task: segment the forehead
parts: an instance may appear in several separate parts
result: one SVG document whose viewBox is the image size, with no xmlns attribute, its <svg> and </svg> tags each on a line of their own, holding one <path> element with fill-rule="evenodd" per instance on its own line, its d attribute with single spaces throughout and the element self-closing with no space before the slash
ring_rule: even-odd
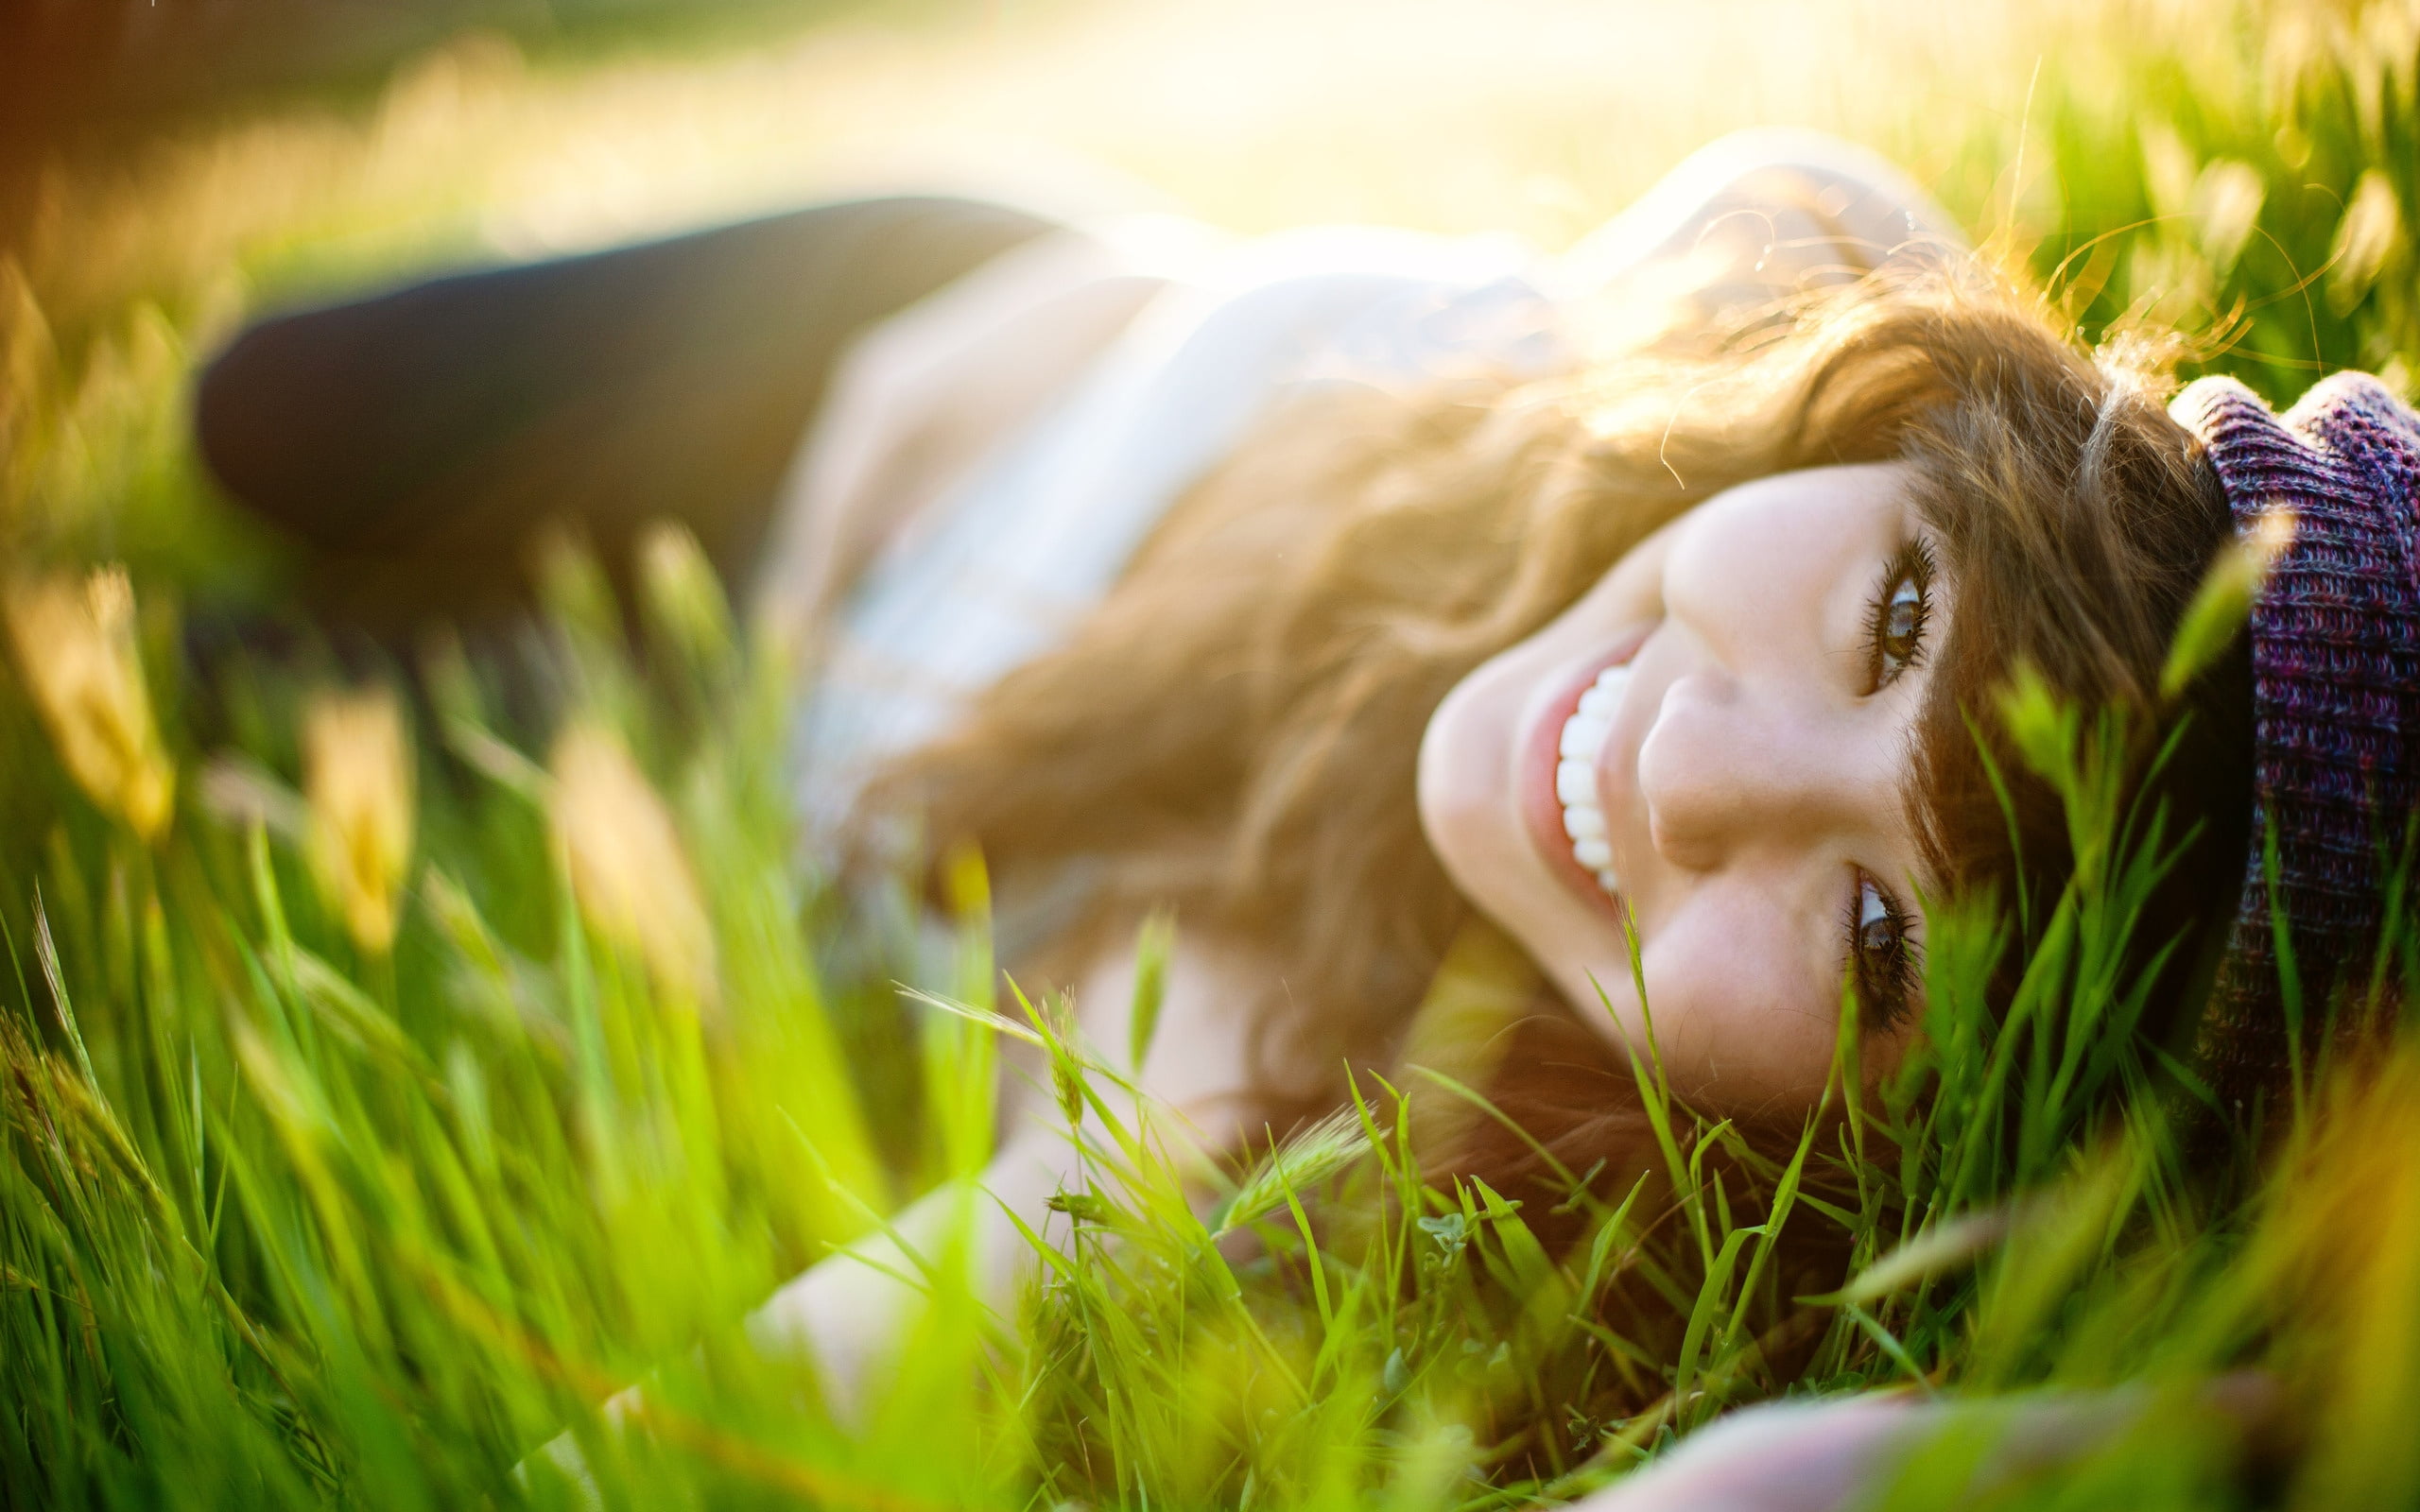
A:
<svg viewBox="0 0 2420 1512">
<path fill-rule="evenodd" d="M 1908 510 L 1913 499 L 1914 470 L 1907 462 L 1893 461 L 1814 467 L 1770 474 L 1734 486 L 1707 501 L 1700 509 L 1711 513 L 1747 512 L 1794 514 L 1811 511 L 1835 515 L 1845 512 L 1898 515 Z"/>
</svg>

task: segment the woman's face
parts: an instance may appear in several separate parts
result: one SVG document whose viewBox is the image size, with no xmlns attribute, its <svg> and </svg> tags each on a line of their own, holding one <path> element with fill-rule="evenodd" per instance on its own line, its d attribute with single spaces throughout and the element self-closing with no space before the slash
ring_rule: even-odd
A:
<svg viewBox="0 0 2420 1512">
<path fill-rule="evenodd" d="M 1899 463 L 1824 468 L 1764 478 L 1716 496 L 1639 544 L 1557 620 L 1466 676 L 1431 716 L 1419 759 L 1419 802 L 1426 833 L 1462 892 L 1522 943 L 1585 1019 L 1645 1048 L 1644 1020 L 1624 938 L 1623 909 L 1634 919 L 1647 1001 L 1665 1066 L 1676 1088 L 1704 1107 L 1746 1112 L 1811 1104 L 1820 1094 L 1835 1050 L 1845 972 L 1857 980 L 1869 1066 L 1886 1063 L 1905 1037 L 1919 989 L 1917 895 L 1927 890 L 1904 796 L 1933 650 L 1946 632 L 1950 605 Z"/>
</svg>

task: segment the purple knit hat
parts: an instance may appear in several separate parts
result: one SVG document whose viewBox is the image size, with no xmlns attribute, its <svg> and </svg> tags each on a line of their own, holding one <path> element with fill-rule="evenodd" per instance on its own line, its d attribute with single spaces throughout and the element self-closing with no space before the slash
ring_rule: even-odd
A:
<svg viewBox="0 0 2420 1512">
<path fill-rule="evenodd" d="M 2240 532 L 2281 511 L 2291 516 L 2290 537 L 2257 592 L 2250 618 L 2256 783 L 2249 859 L 2228 948 L 2197 1049 L 2203 1074 L 2238 1109 L 2289 1063 L 2289 1024 L 2279 940 L 2285 938 L 2308 1026 L 2324 1022 L 2333 984 L 2366 981 L 2382 920 L 2384 881 L 2404 852 L 2420 792 L 2420 417 L 2373 376 L 2344 371 L 2317 384 L 2281 418 L 2240 384 L 2221 377 L 2197 381 L 2175 399 L 2170 413 L 2206 446 Z"/>
</svg>

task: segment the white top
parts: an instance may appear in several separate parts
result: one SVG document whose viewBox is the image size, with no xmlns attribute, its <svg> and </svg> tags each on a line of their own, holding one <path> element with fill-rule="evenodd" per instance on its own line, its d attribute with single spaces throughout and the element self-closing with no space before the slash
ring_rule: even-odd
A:
<svg viewBox="0 0 2420 1512">
<path fill-rule="evenodd" d="M 1008 430 L 889 540 L 836 609 L 807 694 L 793 712 L 793 760 L 799 809 L 812 834 L 828 833 L 881 763 L 937 734 L 989 682 L 1056 645 L 1107 592 L 1174 500 L 1215 466 L 1274 403 L 1312 386 L 1355 382 L 1406 389 L 1479 369 L 1544 375 L 1570 362 L 1538 255 L 1509 238 L 1450 239 L 1397 231 L 1330 227 L 1223 245 L 1197 235 L 1174 253 L 1162 236 L 1142 255 L 1117 254 L 1088 277 L 1149 277 L 1155 285 L 1138 311 L 1032 421 Z M 811 461 L 803 458 L 776 536 L 774 574 L 792 573 L 814 499 Z M 959 332 L 1010 313 L 995 300 L 952 313 Z M 1130 239 L 1115 230 L 1087 234 L 1116 249 Z"/>
</svg>

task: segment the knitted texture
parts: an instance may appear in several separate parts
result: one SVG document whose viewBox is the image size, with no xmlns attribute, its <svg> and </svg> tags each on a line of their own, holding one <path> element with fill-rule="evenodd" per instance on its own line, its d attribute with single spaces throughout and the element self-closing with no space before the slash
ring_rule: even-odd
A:
<svg viewBox="0 0 2420 1512">
<path fill-rule="evenodd" d="M 2170 412 L 2205 445 L 2240 532 L 2278 510 L 2291 515 L 2291 537 L 2257 592 L 2251 614 L 2256 788 L 2250 853 L 2225 959 L 2197 1047 L 2202 1070 L 2221 1096 L 2238 1108 L 2289 1063 L 2290 1022 L 2298 1009 L 2308 1038 L 2325 1020 L 2335 988 L 2367 982 L 2382 919 L 2385 879 L 2405 852 L 2420 785 L 2420 419 L 2376 378 L 2349 371 L 2325 379 L 2281 418 L 2232 379 L 2202 379 L 2178 395 Z"/>
</svg>

